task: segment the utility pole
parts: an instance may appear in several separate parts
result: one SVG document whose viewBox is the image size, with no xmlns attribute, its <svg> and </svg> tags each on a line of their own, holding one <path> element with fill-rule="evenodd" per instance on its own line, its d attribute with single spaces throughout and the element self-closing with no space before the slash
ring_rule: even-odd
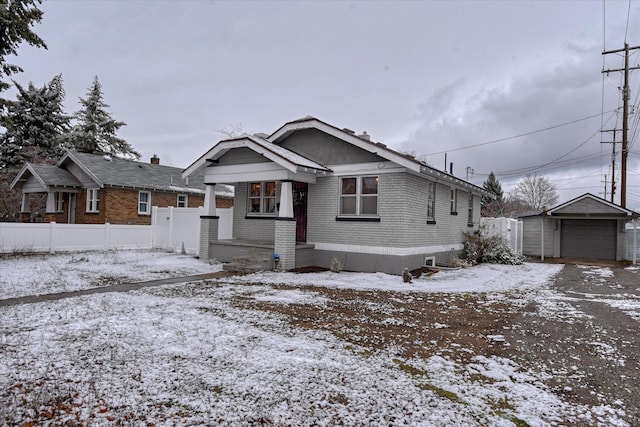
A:
<svg viewBox="0 0 640 427">
<path fill-rule="evenodd" d="M 613 132 L 613 141 L 601 141 L 601 143 L 612 143 L 612 153 L 611 164 L 612 169 L 611 192 L 611 203 L 614 203 L 615 189 L 615 168 L 616 152 L 615 143 L 619 143 L 616 139 L 616 131 L 620 129 L 610 129 L 606 130 L 601 130 L 601 132 Z M 605 187 L 606 185 L 606 175 L 605 177 Z M 605 200 L 606 198 L 606 188 L 605 190 Z"/>
<path fill-rule="evenodd" d="M 626 42 L 624 48 L 620 49 L 602 52 L 603 55 L 613 53 L 624 52 L 624 68 L 616 69 L 603 70 L 602 73 L 619 72 L 624 72 L 624 81 L 622 90 L 623 104 L 623 119 L 622 138 L 621 161 L 621 187 L 620 206 L 626 208 L 627 155 L 628 157 L 628 104 L 630 88 L 629 87 L 629 70 L 640 69 L 640 66 L 629 68 L 629 50 L 640 49 L 640 46 L 630 47 Z M 611 181 L 615 181 L 614 176 Z"/>
<path fill-rule="evenodd" d="M 604 180 L 604 198 L 606 201 L 607 195 L 607 176 L 605 173 Z"/>
</svg>

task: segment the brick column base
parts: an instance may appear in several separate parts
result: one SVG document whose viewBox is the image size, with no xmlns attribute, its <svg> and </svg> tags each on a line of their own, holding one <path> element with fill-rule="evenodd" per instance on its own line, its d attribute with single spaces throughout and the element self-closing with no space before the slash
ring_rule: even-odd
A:
<svg viewBox="0 0 640 427">
<path fill-rule="evenodd" d="M 295 268 L 295 256 L 296 234 L 296 221 L 292 218 L 276 218 L 275 225 L 275 241 L 274 252 L 279 255 L 280 260 L 279 269 L 282 270 L 289 270 Z"/>
<path fill-rule="evenodd" d="M 199 254 L 199 259 L 210 259 L 214 257 L 211 250 L 211 243 L 218 240 L 219 216 L 201 216 Z"/>
<path fill-rule="evenodd" d="M 20 212 L 18 215 L 18 221 L 22 223 L 27 223 L 31 222 L 31 212 Z"/>
</svg>

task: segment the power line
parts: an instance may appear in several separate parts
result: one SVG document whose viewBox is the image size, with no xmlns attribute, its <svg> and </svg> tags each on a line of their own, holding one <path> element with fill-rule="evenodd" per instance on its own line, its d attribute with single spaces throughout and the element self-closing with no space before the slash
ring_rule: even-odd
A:
<svg viewBox="0 0 640 427">
<path fill-rule="evenodd" d="M 583 146 L 600 133 L 601 129 L 600 127 L 599 129 L 584 141 L 566 153 L 552 160 L 540 165 L 532 166 L 516 169 L 498 172 L 494 172 L 494 174 L 504 177 L 519 175 L 534 172 L 552 169 L 559 167 L 566 166 L 569 164 L 574 164 L 574 161 L 581 158 L 573 159 L 568 159 L 560 163 L 559 161 L 577 150 Z M 602 155 L 599 153 L 582 156 L 584 159 L 577 162 L 594 159 Z M 610 121 L 614 115 L 613 112 L 604 123 L 603 126 Z M 557 164 L 553 167 L 549 168 L 549 166 L 553 164 Z"/>
<path fill-rule="evenodd" d="M 445 150 L 428 154 L 420 155 L 420 157 L 425 156 L 430 156 L 463 150 L 496 143 L 514 139 L 539 133 L 550 130 L 569 125 L 597 117 L 603 113 L 599 113 L 579 119 L 568 122 L 555 125 L 545 128 L 509 137 L 488 141 L 481 143 L 450 149 Z M 604 112 L 606 113 L 613 112 L 617 110 L 612 110 Z"/>
</svg>

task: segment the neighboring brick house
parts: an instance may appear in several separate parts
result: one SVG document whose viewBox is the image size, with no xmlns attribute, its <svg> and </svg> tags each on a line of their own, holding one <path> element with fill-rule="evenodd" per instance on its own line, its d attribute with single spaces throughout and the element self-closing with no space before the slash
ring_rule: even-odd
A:
<svg viewBox="0 0 640 427">
<path fill-rule="evenodd" d="M 152 206 L 164 207 L 173 206 L 178 208 L 204 206 L 204 192 L 203 175 L 195 176 L 183 180 L 181 176 L 182 168 L 160 165 L 158 156 L 152 157 L 150 163 L 141 162 L 77 152 L 67 152 L 56 165 L 26 163 L 12 183 L 12 188 L 22 191 L 23 197 L 20 222 L 30 222 L 36 220 L 47 222 L 89 224 L 151 224 Z M 46 194 L 46 206 L 44 211 L 36 216 L 31 212 L 29 196 L 37 193 Z M 226 186 L 219 189 L 217 207 L 233 207 L 233 188 Z"/>
<path fill-rule="evenodd" d="M 244 263 L 241 257 L 246 254 L 253 257 L 246 262 L 270 269 L 277 261 L 280 268 L 288 269 L 311 265 L 327 267 L 338 262 L 346 270 L 400 273 L 404 269 L 449 262 L 463 247 L 464 233 L 479 227 L 481 196 L 487 194 L 482 188 L 410 156 L 387 148 L 384 144 L 371 142 L 367 132 L 357 135 L 352 131 L 338 128 L 312 117 L 287 123 L 270 135 L 248 135 L 219 142 L 185 170 L 183 177 L 204 175 L 206 190 L 205 211 L 201 219 L 200 257 Z M 212 201 L 220 184 L 234 184 L 235 196 L 232 240 L 217 240 L 218 219 Z"/>
</svg>

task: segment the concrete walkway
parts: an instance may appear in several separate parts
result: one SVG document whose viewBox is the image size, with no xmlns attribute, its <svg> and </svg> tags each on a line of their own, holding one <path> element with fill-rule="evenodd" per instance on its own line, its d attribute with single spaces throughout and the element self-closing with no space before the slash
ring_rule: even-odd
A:
<svg viewBox="0 0 640 427">
<path fill-rule="evenodd" d="M 175 277 L 150 281 L 133 283 L 126 283 L 115 285 L 65 292 L 39 295 L 35 295 L 5 299 L 0 299 L 0 307 L 49 301 L 51 301 L 80 296 L 114 292 L 125 292 L 150 287 L 173 284 L 228 277 L 237 274 L 233 272 L 223 271 L 217 271 L 219 272 L 201 274 L 188 276 Z"/>
</svg>

